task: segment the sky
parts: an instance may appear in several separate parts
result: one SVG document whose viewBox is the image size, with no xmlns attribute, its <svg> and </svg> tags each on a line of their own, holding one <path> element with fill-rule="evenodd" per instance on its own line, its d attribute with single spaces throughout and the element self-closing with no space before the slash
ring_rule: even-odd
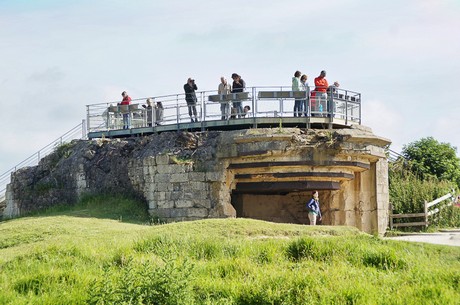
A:
<svg viewBox="0 0 460 305">
<path fill-rule="evenodd" d="M 120 93 L 125 90 L 134 98 L 182 93 L 183 85 L 190 76 L 195 79 L 200 90 L 215 90 L 222 76 L 229 78 L 233 72 L 240 74 L 248 86 L 290 85 L 294 71 L 299 70 L 308 75 L 310 86 L 322 70 L 326 70 L 328 82 L 339 81 L 341 88 L 362 93 L 362 124 L 371 128 L 375 134 L 392 140 L 392 150 L 399 151 L 407 144 L 429 136 L 460 149 L 460 78 L 460 0 L 392 0 L 380 1 L 358 0 L 301 1 L 237 0 L 222 2 L 207 0 L 184 1 L 172 0 L 109 0 L 0 0 L 0 127 L 0 175 L 62 135 L 86 118 L 86 105 L 120 100 Z"/>
</svg>

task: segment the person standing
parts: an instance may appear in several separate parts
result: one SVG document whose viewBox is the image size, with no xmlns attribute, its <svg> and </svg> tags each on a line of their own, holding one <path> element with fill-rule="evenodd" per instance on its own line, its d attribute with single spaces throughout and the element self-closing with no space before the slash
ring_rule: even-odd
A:
<svg viewBox="0 0 460 305">
<path fill-rule="evenodd" d="M 310 94 L 309 84 L 308 84 L 307 80 L 308 78 L 306 74 L 302 75 L 300 79 L 302 88 L 302 90 L 306 92 L 306 97 L 303 101 L 302 99 L 303 107 L 303 112 L 304 116 L 308 116 L 308 101 Z"/>
<path fill-rule="evenodd" d="M 221 78 L 221 82 L 218 87 L 218 93 L 219 95 L 223 95 L 228 94 L 232 92 L 232 87 L 231 85 L 227 83 L 227 79 L 226 78 L 222 76 Z M 220 108 L 221 110 L 221 119 L 223 120 L 227 120 L 230 116 L 230 103 L 232 102 L 221 102 Z"/>
<path fill-rule="evenodd" d="M 308 216 L 310 223 L 310 225 L 316 225 L 316 222 L 317 218 L 320 222 L 322 219 L 321 212 L 319 204 L 319 198 L 318 191 L 313 191 L 312 194 L 312 199 L 308 202 L 306 206 L 308 211 Z"/>
<path fill-rule="evenodd" d="M 130 116 L 129 109 L 128 111 L 123 113 L 123 129 L 129 129 L 130 127 Z M 129 106 L 131 102 L 131 98 L 128 95 L 126 91 L 123 91 L 121 95 L 122 95 L 123 98 L 120 104 L 121 105 L 127 105 L 129 108 L 128 104 Z"/>
<path fill-rule="evenodd" d="M 243 92 L 245 88 L 245 83 L 241 76 L 236 73 L 233 73 L 231 77 L 232 77 L 233 80 L 232 93 L 236 93 Z M 240 119 L 243 112 L 242 102 L 240 101 L 233 101 L 233 105 L 236 109 L 238 116 Z"/>
<path fill-rule="evenodd" d="M 315 83 L 315 102 L 314 100 L 315 107 L 314 107 L 316 112 L 322 112 L 327 106 L 327 90 L 329 86 L 327 81 L 325 77 L 326 76 L 326 72 L 327 71 L 323 70 L 318 77 L 316 77 L 314 81 Z M 313 108 L 313 100 L 312 102 L 312 110 Z"/>
<path fill-rule="evenodd" d="M 302 87 L 300 79 L 301 75 L 302 75 L 300 71 L 296 71 L 293 78 L 292 79 L 292 91 L 302 91 Z M 294 117 L 299 117 L 302 115 L 303 103 L 302 104 L 303 100 L 301 99 L 295 99 L 294 108 Z"/>
<path fill-rule="evenodd" d="M 328 93 L 327 91 L 328 97 L 328 102 L 327 107 L 328 117 L 334 117 L 335 109 L 334 97 L 338 96 L 337 95 L 337 90 L 340 86 L 340 85 L 336 80 L 332 85 L 328 87 Z"/>
<path fill-rule="evenodd" d="M 143 109 L 144 107 L 145 109 L 146 114 L 147 122 L 148 127 L 152 127 L 153 117 L 153 111 L 152 102 L 152 98 L 148 98 L 146 101 L 146 105 L 142 105 Z"/>
<path fill-rule="evenodd" d="M 185 95 L 185 99 L 187 103 L 189 116 L 190 116 L 191 122 L 198 122 L 197 115 L 196 105 L 197 101 L 195 90 L 197 90 L 197 87 L 195 83 L 195 80 L 191 78 L 188 78 L 187 82 L 184 86 Z M 193 115 L 194 117 L 196 119 L 193 119 Z"/>
</svg>

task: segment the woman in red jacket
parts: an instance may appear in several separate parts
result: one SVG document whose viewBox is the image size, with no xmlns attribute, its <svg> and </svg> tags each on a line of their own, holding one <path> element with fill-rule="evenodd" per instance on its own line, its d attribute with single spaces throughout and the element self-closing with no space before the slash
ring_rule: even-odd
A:
<svg viewBox="0 0 460 305">
<path fill-rule="evenodd" d="M 130 115 L 129 111 L 124 113 L 123 114 L 123 129 L 129 129 L 130 127 Z M 123 99 L 120 105 L 128 105 L 131 103 L 131 99 L 126 92 L 127 91 L 123 91 L 121 95 L 122 95 Z"/>
</svg>

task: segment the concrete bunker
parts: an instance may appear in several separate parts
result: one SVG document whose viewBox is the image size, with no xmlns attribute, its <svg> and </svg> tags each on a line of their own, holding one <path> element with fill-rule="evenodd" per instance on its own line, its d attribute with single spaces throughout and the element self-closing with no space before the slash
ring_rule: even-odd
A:
<svg viewBox="0 0 460 305">
<path fill-rule="evenodd" d="M 236 212 L 236 217 L 244 217 L 283 223 L 308 224 L 308 219 L 305 204 L 311 197 L 312 190 L 318 190 L 323 214 L 322 224 L 327 225 L 337 224 L 335 213 L 341 210 L 341 194 L 347 187 L 348 181 L 353 181 L 356 175 L 360 176 L 360 171 L 366 171 L 371 168 L 368 164 L 353 162 L 326 162 L 322 164 L 312 161 L 292 161 L 282 162 L 260 162 L 232 165 L 228 168 L 234 171 L 235 186 L 231 194 L 231 203 Z"/>
<path fill-rule="evenodd" d="M 370 233 L 386 231 L 388 211 L 388 168 L 384 147 L 390 142 L 386 139 L 375 136 L 370 130 L 361 126 L 357 128 L 329 131 L 309 131 L 305 133 L 276 133 L 272 132 L 251 134 L 251 131 L 232 137 L 231 144 L 225 155 L 228 161 L 226 168 L 227 183 L 230 187 L 229 201 L 236 217 L 244 217 L 283 223 L 308 224 L 308 219 L 305 204 L 310 198 L 313 190 L 319 191 L 323 220 L 322 225 L 350 225 Z"/>
</svg>

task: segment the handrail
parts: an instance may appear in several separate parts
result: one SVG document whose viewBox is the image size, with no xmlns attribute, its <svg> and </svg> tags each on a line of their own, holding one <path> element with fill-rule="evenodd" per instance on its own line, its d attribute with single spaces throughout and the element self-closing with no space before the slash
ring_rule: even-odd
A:
<svg viewBox="0 0 460 305">
<path fill-rule="evenodd" d="M 388 160 L 392 162 L 396 162 L 397 160 L 403 158 L 401 159 L 407 160 L 404 155 L 388 148 L 387 150 L 388 154 Z"/>
<path fill-rule="evenodd" d="M 329 117 L 336 121 L 343 120 L 345 125 L 361 123 L 361 94 L 354 91 L 339 88 L 335 88 L 333 93 L 326 99 L 320 96 L 309 96 L 305 99 L 296 94 L 260 95 L 260 92 L 280 91 L 291 92 L 293 88 L 284 86 L 260 86 L 256 87 L 247 87 L 244 92 L 248 98 L 242 102 L 251 107 L 251 117 L 294 117 L 294 100 L 301 100 L 304 109 L 302 113 L 314 117 Z M 86 105 L 87 111 L 88 133 L 122 129 L 120 121 L 121 116 L 116 113 L 108 113 L 107 110 L 110 106 L 117 105 L 119 101 L 113 102 L 99 103 Z M 155 102 L 161 102 L 164 110 L 162 125 L 176 125 L 178 129 L 180 123 L 190 122 L 187 105 L 185 99 L 185 92 L 176 94 L 151 97 Z M 201 122 L 222 120 L 221 103 L 228 103 L 232 101 L 229 96 L 225 101 L 209 97 L 218 95 L 216 90 L 209 91 L 195 91 L 197 101 L 196 105 L 197 115 Z M 135 112 L 129 112 L 129 116 L 136 121 L 129 128 L 147 127 L 146 118 L 146 110 L 139 109 Z M 148 98 L 133 98 L 132 103 L 141 103 Z M 309 92 L 315 92 L 313 87 Z"/>
<path fill-rule="evenodd" d="M 61 145 L 69 140 L 76 139 L 78 133 L 80 139 L 86 139 L 86 124 L 85 120 L 81 120 L 83 121 L 71 129 L 55 140 L 45 146 L 38 151 L 5 172 L 0 175 L 0 203 L 5 199 L 6 186 L 10 183 L 11 174 L 21 168 L 27 166 L 32 166 L 37 165 L 40 159 L 44 157 L 53 151 L 57 145 Z"/>
</svg>

